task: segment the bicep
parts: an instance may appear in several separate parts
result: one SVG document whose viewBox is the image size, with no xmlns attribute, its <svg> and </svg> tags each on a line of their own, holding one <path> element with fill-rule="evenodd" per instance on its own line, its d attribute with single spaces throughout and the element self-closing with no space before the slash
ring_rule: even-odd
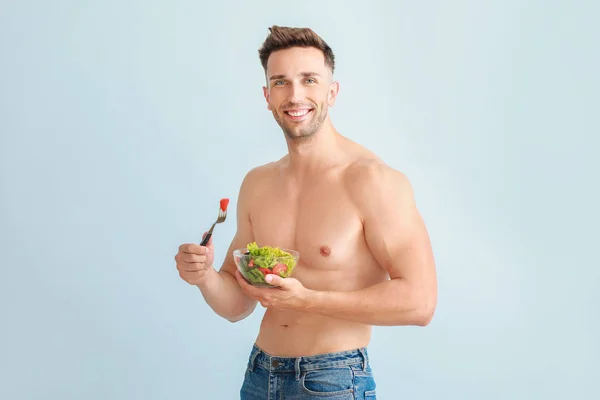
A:
<svg viewBox="0 0 600 400">
<path fill-rule="evenodd" d="M 408 280 L 429 280 L 433 278 L 434 272 L 434 264 L 429 235 L 415 202 L 411 185 L 407 178 L 402 174 L 396 171 L 385 171 L 371 180 L 372 187 L 363 205 L 364 213 L 364 225 L 366 241 L 376 260 L 389 274 L 391 278 L 400 278 Z"/>
</svg>

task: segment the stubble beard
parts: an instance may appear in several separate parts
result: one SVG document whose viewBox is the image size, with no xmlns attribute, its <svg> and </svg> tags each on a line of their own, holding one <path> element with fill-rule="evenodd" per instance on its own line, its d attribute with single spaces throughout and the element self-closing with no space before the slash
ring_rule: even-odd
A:
<svg viewBox="0 0 600 400">
<path fill-rule="evenodd" d="M 328 109 L 326 104 L 321 104 L 320 108 L 315 106 L 311 112 L 313 114 L 307 124 L 299 127 L 292 122 L 286 120 L 286 118 L 283 112 L 280 113 L 273 111 L 273 115 L 276 121 L 288 139 L 295 142 L 302 142 L 310 140 L 320 129 L 328 114 Z"/>
</svg>

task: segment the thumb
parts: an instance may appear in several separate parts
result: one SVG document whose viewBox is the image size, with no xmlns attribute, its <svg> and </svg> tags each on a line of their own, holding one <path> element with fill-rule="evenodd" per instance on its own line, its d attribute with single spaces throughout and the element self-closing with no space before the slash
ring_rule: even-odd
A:
<svg viewBox="0 0 600 400">
<path fill-rule="evenodd" d="M 278 275 L 274 274 L 267 274 L 265 278 L 265 281 L 270 284 L 276 286 L 280 287 L 284 289 L 288 288 L 291 282 L 287 281 L 287 278 L 283 278 Z"/>
</svg>

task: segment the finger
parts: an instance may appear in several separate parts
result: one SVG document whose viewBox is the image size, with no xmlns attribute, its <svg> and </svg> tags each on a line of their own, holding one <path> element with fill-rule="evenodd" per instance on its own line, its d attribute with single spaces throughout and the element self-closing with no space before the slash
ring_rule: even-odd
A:
<svg viewBox="0 0 600 400">
<path fill-rule="evenodd" d="M 181 258 L 181 261 L 191 263 L 205 263 L 207 260 L 207 256 L 205 255 L 192 254 L 184 253 Z"/>
<path fill-rule="evenodd" d="M 193 253 L 195 252 L 194 249 L 197 251 L 200 246 L 194 243 L 186 243 L 179 246 L 179 253 Z"/>
<path fill-rule="evenodd" d="M 177 264 L 177 268 L 179 271 L 196 272 L 200 271 L 204 271 L 208 269 L 208 265 L 205 263 L 191 263 L 183 262 Z"/>
<path fill-rule="evenodd" d="M 210 250 L 205 246 L 201 246 L 198 244 L 193 243 L 189 243 L 180 246 L 179 250 L 181 253 L 188 254 L 206 255 Z"/>
<path fill-rule="evenodd" d="M 288 278 L 283 278 L 278 275 L 274 274 L 269 274 L 265 276 L 265 281 L 270 284 L 274 286 L 277 286 L 283 289 L 288 288 L 290 281 L 286 281 L 287 279 Z"/>
<path fill-rule="evenodd" d="M 186 253 L 178 253 L 174 258 L 177 264 L 192 263 L 205 263 L 207 260 L 207 256 L 203 255 L 192 254 Z"/>
</svg>

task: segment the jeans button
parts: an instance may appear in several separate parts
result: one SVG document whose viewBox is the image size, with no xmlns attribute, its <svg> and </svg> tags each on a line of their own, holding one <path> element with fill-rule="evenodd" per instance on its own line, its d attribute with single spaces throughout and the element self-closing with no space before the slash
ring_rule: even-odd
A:
<svg viewBox="0 0 600 400">
<path fill-rule="evenodd" d="M 272 360 L 272 364 L 271 362 L 272 367 L 276 368 L 277 367 L 280 365 L 278 361 L 276 360 Z"/>
</svg>

